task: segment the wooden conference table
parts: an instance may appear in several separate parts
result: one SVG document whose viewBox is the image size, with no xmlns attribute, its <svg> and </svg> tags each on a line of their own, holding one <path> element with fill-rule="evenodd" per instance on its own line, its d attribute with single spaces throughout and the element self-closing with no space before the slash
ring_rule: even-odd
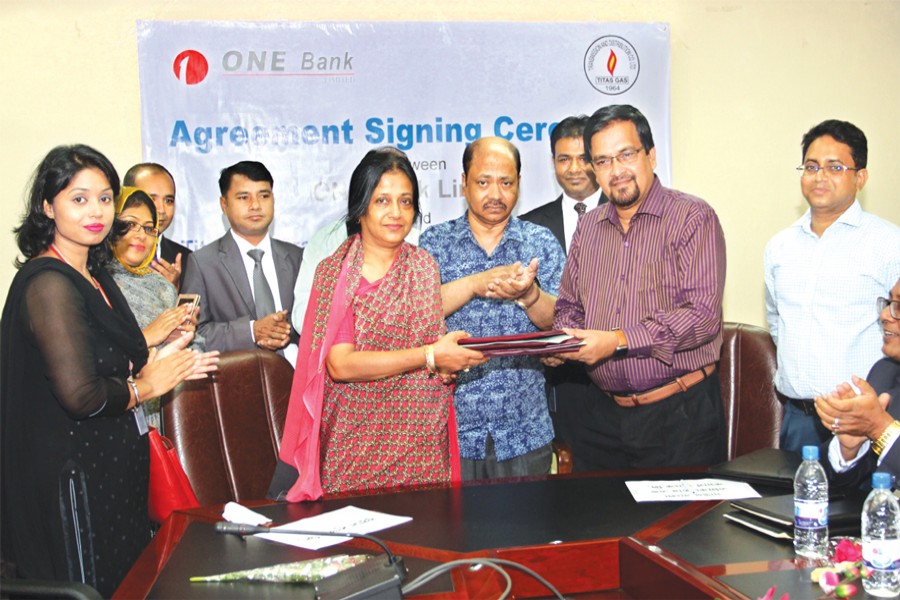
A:
<svg viewBox="0 0 900 600">
<path fill-rule="evenodd" d="M 411 522 L 376 533 L 395 553 L 403 556 L 412 578 L 437 564 L 466 557 L 495 557 L 519 562 L 542 574 L 564 594 L 590 598 L 758 598 L 772 585 L 796 599 L 819 596 L 817 585 L 809 583 L 810 564 L 794 557 L 792 544 L 774 541 L 727 522 L 721 515 L 729 509 L 726 501 L 636 503 L 625 485 L 625 480 L 694 478 L 706 474 L 680 472 L 579 474 L 498 482 L 472 483 L 454 487 L 340 498 L 311 503 L 288 504 L 252 503 L 254 509 L 281 524 L 350 505 L 414 518 Z M 117 598 L 313 598 L 311 586 L 250 583 L 205 584 L 188 582 L 189 576 L 212 574 L 343 553 L 376 552 L 376 546 L 356 540 L 314 552 L 257 539 L 217 534 L 212 523 L 222 519 L 220 506 L 175 513 L 169 518 L 115 593 Z M 491 570 L 463 567 L 415 591 L 435 600 L 495 599 L 502 589 L 500 579 Z M 530 577 L 509 568 L 516 597 L 548 597 L 550 593 Z M 757 488 L 764 495 L 787 493 L 783 490 Z"/>
</svg>

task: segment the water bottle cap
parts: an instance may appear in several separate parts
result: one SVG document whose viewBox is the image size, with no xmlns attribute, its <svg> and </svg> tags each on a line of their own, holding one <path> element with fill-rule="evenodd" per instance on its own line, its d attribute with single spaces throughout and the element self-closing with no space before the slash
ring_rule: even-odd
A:
<svg viewBox="0 0 900 600">
<path fill-rule="evenodd" d="M 881 472 L 874 472 L 872 478 L 872 487 L 875 489 L 890 489 L 892 481 L 891 480 L 891 476 L 889 473 Z"/>
<path fill-rule="evenodd" d="M 813 460 L 817 461 L 819 458 L 819 450 L 818 446 L 814 446 L 803 446 L 802 451 L 802 456 L 803 460 Z"/>
</svg>

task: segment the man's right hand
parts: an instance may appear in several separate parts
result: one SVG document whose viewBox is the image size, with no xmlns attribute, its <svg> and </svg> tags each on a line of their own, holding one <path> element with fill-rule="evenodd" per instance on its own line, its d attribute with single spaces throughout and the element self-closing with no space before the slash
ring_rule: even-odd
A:
<svg viewBox="0 0 900 600">
<path fill-rule="evenodd" d="M 562 328 L 565 333 L 585 342 L 577 351 L 565 353 L 564 358 L 568 360 L 573 360 L 592 365 L 613 355 L 618 345 L 618 338 L 614 332 L 610 331 L 576 329 L 570 328 Z"/>
<path fill-rule="evenodd" d="M 180 279 L 182 271 L 182 254 L 178 253 L 173 264 L 161 258 L 161 257 L 152 261 L 149 267 L 161 275 L 171 283 L 177 290 L 180 286 Z"/>
<path fill-rule="evenodd" d="M 441 285 L 442 306 L 445 317 L 451 315 L 475 297 L 489 297 L 489 285 L 515 278 L 523 272 L 524 268 L 519 262 L 511 265 L 501 265 L 488 270 L 463 277 Z"/>
<path fill-rule="evenodd" d="M 278 350 L 285 347 L 290 341 L 291 326 L 288 320 L 287 310 L 269 314 L 261 318 L 254 321 L 253 326 L 254 336 L 257 346 L 264 349 L 273 350 Z"/>
</svg>

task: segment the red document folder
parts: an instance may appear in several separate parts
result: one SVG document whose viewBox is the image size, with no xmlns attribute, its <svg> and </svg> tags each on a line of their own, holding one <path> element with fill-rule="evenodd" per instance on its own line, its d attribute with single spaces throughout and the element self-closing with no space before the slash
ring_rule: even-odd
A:
<svg viewBox="0 0 900 600">
<path fill-rule="evenodd" d="M 532 333 L 478 338 L 466 338 L 459 341 L 459 345 L 480 351 L 486 356 L 509 356 L 551 354 L 576 351 L 584 342 L 559 330 Z"/>
</svg>

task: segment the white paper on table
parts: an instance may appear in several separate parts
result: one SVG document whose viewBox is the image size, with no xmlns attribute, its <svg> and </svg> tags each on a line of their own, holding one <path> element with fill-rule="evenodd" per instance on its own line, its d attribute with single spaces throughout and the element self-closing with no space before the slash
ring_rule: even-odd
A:
<svg viewBox="0 0 900 600">
<path fill-rule="evenodd" d="M 257 526 L 271 522 L 271 519 L 244 506 L 235 502 L 227 502 L 223 511 L 223 518 L 229 522 Z"/>
<path fill-rule="evenodd" d="M 295 529 L 313 531 L 365 534 L 393 527 L 411 521 L 412 517 L 394 515 L 348 506 L 337 510 L 282 525 L 271 530 L 274 531 Z M 316 550 L 341 543 L 352 538 L 346 537 L 324 536 L 293 534 L 265 533 L 254 536 L 264 539 L 311 550 Z"/>
<path fill-rule="evenodd" d="M 626 485 L 636 502 L 667 501 L 729 500 L 762 497 L 749 484 L 745 482 L 709 478 L 705 479 L 669 481 L 627 481 Z"/>
</svg>

